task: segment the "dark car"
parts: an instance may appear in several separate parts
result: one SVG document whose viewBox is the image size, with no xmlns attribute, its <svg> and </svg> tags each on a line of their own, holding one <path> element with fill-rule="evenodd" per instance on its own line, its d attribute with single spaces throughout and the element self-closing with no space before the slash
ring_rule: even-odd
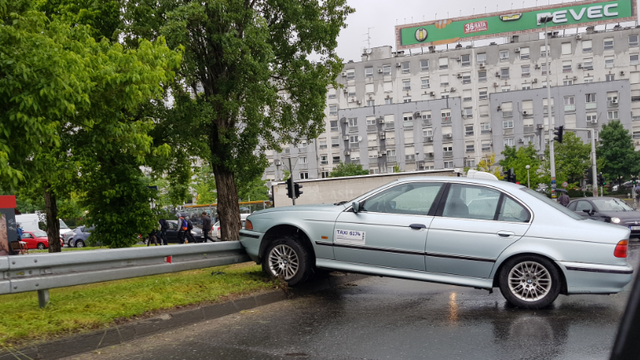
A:
<svg viewBox="0 0 640 360">
<path fill-rule="evenodd" d="M 93 231 L 94 227 L 80 226 L 73 230 L 73 232 L 68 235 L 64 235 L 69 237 L 65 240 L 70 247 L 79 247 L 79 248 L 87 246 L 87 240 Z M 98 245 L 100 244 L 95 244 Z"/>
<path fill-rule="evenodd" d="M 585 217 L 590 219 L 612 223 L 627 227 L 630 229 L 632 237 L 640 237 L 640 212 L 636 211 L 622 200 L 610 197 L 586 197 L 571 201 L 567 207 L 571 210 Z"/>
<path fill-rule="evenodd" d="M 179 234 L 178 227 L 178 220 L 167 220 L 169 227 L 167 231 L 167 239 L 168 243 L 179 243 L 178 232 Z M 203 240 L 203 231 L 199 228 L 194 226 L 191 232 L 195 240 L 199 242 Z"/>
</svg>

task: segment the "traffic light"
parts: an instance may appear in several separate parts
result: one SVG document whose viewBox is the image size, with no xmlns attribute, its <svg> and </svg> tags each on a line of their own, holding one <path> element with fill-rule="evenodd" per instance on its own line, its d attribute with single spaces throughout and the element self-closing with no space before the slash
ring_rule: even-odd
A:
<svg viewBox="0 0 640 360">
<path fill-rule="evenodd" d="M 563 125 L 561 126 L 553 128 L 555 129 L 554 132 L 555 135 L 554 140 L 560 142 L 558 143 L 562 143 L 563 135 L 564 131 L 564 127 Z"/>
<path fill-rule="evenodd" d="M 590 166 L 586 172 L 586 176 L 585 174 L 586 180 L 586 184 L 592 184 L 593 180 L 593 168 L 591 167 Z"/>
<path fill-rule="evenodd" d="M 297 183 L 294 183 L 294 194 L 295 198 L 299 198 L 300 196 L 303 192 L 299 190 L 303 187 L 303 186 Z"/>
<path fill-rule="evenodd" d="M 606 184 L 606 180 L 602 173 L 599 173 L 598 176 L 598 182 L 600 186 L 605 186 Z"/>
<path fill-rule="evenodd" d="M 516 176 L 513 168 L 510 168 L 508 171 L 504 171 L 503 174 L 505 178 L 505 180 L 509 182 L 516 183 Z"/>
<path fill-rule="evenodd" d="M 294 183 L 292 178 L 291 176 L 286 180 L 287 186 L 287 195 L 288 197 L 293 199 L 294 197 Z"/>
</svg>

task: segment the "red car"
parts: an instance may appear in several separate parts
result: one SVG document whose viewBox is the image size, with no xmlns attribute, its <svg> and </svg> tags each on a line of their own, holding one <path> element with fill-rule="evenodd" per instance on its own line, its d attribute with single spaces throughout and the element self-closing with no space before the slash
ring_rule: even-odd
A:
<svg viewBox="0 0 640 360">
<path fill-rule="evenodd" d="M 27 244 L 27 249 L 45 249 L 49 247 L 48 237 L 46 232 L 41 230 L 35 231 L 23 231 L 22 237 L 22 241 Z M 64 245 L 61 239 L 61 247 Z"/>
</svg>

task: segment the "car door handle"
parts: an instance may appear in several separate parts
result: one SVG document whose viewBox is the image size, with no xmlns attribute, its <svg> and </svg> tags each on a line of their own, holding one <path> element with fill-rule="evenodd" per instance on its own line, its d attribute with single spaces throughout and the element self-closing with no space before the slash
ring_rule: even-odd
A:
<svg viewBox="0 0 640 360">
<path fill-rule="evenodd" d="M 415 230 L 425 229 L 427 227 L 423 224 L 412 224 L 410 225 L 409 226 L 409 227 Z"/>
<path fill-rule="evenodd" d="M 515 235 L 515 233 L 506 231 L 499 231 L 497 234 L 501 237 L 509 237 Z"/>
</svg>

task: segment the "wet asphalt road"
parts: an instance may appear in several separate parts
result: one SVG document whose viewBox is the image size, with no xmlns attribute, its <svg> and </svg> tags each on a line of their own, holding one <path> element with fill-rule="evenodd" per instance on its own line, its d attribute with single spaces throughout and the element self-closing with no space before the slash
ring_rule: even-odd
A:
<svg viewBox="0 0 640 360">
<path fill-rule="evenodd" d="M 214 320 L 155 335 L 151 337 L 73 357 L 79 359 L 368 359 L 608 359 L 629 290 L 609 296 L 596 295 L 560 296 L 550 309 L 531 311 L 511 308 L 497 290 L 492 295 L 483 290 L 386 278 L 371 277 L 339 288 L 273 304 Z M 640 244 L 635 239 L 630 246 L 630 262 L 636 269 L 640 261 Z"/>
</svg>

